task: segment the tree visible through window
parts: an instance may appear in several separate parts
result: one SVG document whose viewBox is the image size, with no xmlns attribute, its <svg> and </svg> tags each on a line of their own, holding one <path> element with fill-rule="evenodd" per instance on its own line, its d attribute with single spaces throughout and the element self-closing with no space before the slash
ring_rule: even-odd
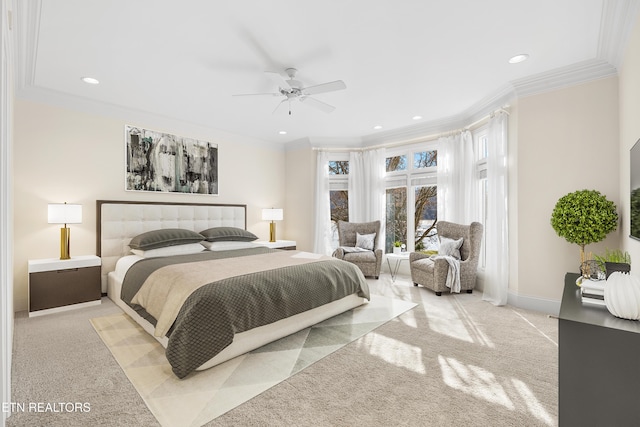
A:
<svg viewBox="0 0 640 427">
<path fill-rule="evenodd" d="M 389 253 L 393 251 L 394 242 L 398 241 L 402 243 L 406 244 L 407 240 L 407 191 L 406 187 L 401 187 L 397 188 L 391 188 L 386 190 L 386 206 L 385 251 Z"/>
<path fill-rule="evenodd" d="M 435 229 L 437 221 L 437 186 L 415 186 L 415 214 L 414 219 L 415 241 L 415 249 L 418 251 L 428 248 L 431 243 L 431 239 L 435 238 L 436 231 Z"/>
<path fill-rule="evenodd" d="M 331 189 L 329 193 L 330 199 L 330 211 L 332 238 L 332 245 L 334 248 L 338 246 L 338 234 L 337 227 L 338 221 L 349 221 L 349 213 L 348 184 L 349 164 L 349 160 L 330 160 L 328 164 L 330 184 Z"/>
<path fill-rule="evenodd" d="M 349 221 L 348 196 L 348 190 L 331 190 L 330 193 L 330 199 L 331 219 L 332 223 L 336 224 L 340 220 L 345 221 Z"/>
</svg>

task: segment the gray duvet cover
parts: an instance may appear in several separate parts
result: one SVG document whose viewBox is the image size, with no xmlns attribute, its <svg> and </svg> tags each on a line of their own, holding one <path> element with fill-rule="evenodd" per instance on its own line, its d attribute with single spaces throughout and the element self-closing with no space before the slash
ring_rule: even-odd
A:
<svg viewBox="0 0 640 427">
<path fill-rule="evenodd" d="M 199 288 L 188 297 L 167 335 L 169 339 L 165 354 L 176 376 L 184 378 L 232 343 L 235 334 L 280 320 L 312 309 L 355 293 L 369 300 L 369 292 L 366 280 L 359 269 L 354 265 L 338 259 L 328 259 L 312 263 L 275 268 L 255 273 L 243 274 L 209 283 Z M 246 262 L 251 263 L 251 255 L 278 252 L 268 248 L 254 248 L 229 251 L 203 252 L 198 254 L 146 259 L 137 262 L 128 271 L 123 281 L 121 299 L 154 325 L 156 320 L 140 306 L 130 303 L 133 297 L 143 285 L 147 277 L 157 269 L 169 265 L 235 257 L 246 257 Z"/>
</svg>

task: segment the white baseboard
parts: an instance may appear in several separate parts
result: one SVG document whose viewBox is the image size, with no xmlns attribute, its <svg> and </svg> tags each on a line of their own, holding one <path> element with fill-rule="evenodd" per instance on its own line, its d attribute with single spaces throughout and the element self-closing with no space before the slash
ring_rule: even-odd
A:
<svg viewBox="0 0 640 427">
<path fill-rule="evenodd" d="M 525 309 L 546 313 L 556 316 L 558 316 L 560 309 L 561 301 L 551 300 L 523 295 L 516 294 L 509 291 L 507 303 L 512 306 Z"/>
</svg>

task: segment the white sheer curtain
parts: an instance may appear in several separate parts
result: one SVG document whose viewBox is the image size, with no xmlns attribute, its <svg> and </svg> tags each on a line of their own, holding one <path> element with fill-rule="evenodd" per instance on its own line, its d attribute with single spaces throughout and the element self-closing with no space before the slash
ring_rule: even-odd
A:
<svg viewBox="0 0 640 427">
<path fill-rule="evenodd" d="M 478 183 L 475 162 L 475 153 L 472 134 L 468 131 L 464 131 L 459 134 L 438 138 L 438 169 L 437 174 L 438 196 L 438 219 L 464 224 L 468 224 L 479 219 L 480 215 L 478 193 Z"/>
<path fill-rule="evenodd" d="M 497 305 L 507 304 L 509 272 L 508 217 L 508 171 L 507 128 L 508 118 L 507 114 L 500 112 L 490 119 L 488 137 L 487 180 L 488 191 L 487 210 L 487 218 L 484 233 L 486 241 L 486 262 L 483 299 Z"/>
<path fill-rule="evenodd" d="M 332 253 L 331 242 L 330 194 L 329 185 L 329 157 L 327 152 L 322 151 L 318 151 L 316 158 L 315 206 L 315 214 L 314 253 L 330 255 Z"/>
<path fill-rule="evenodd" d="M 366 222 L 376 220 L 383 220 L 384 216 L 384 202 L 385 188 L 384 184 L 385 170 L 385 148 L 350 153 L 349 168 L 349 181 L 348 185 L 349 195 L 349 218 L 351 222 Z"/>
<path fill-rule="evenodd" d="M 349 194 L 349 222 L 367 222 L 377 220 L 381 220 L 381 234 L 377 240 L 379 247 L 384 241 L 385 194 L 384 180 L 385 176 L 385 148 L 375 149 L 350 153 L 348 190 Z"/>
</svg>

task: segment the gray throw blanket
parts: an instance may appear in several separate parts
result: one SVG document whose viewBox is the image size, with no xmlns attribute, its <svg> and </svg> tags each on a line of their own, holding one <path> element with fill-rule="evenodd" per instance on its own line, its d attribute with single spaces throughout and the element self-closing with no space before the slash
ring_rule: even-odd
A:
<svg viewBox="0 0 640 427">
<path fill-rule="evenodd" d="M 445 255 L 434 255 L 429 258 L 434 259 L 444 259 L 449 264 L 449 268 L 445 285 L 450 288 L 450 292 L 454 292 L 459 293 L 461 289 L 460 278 L 460 260 L 451 256 Z"/>
</svg>

